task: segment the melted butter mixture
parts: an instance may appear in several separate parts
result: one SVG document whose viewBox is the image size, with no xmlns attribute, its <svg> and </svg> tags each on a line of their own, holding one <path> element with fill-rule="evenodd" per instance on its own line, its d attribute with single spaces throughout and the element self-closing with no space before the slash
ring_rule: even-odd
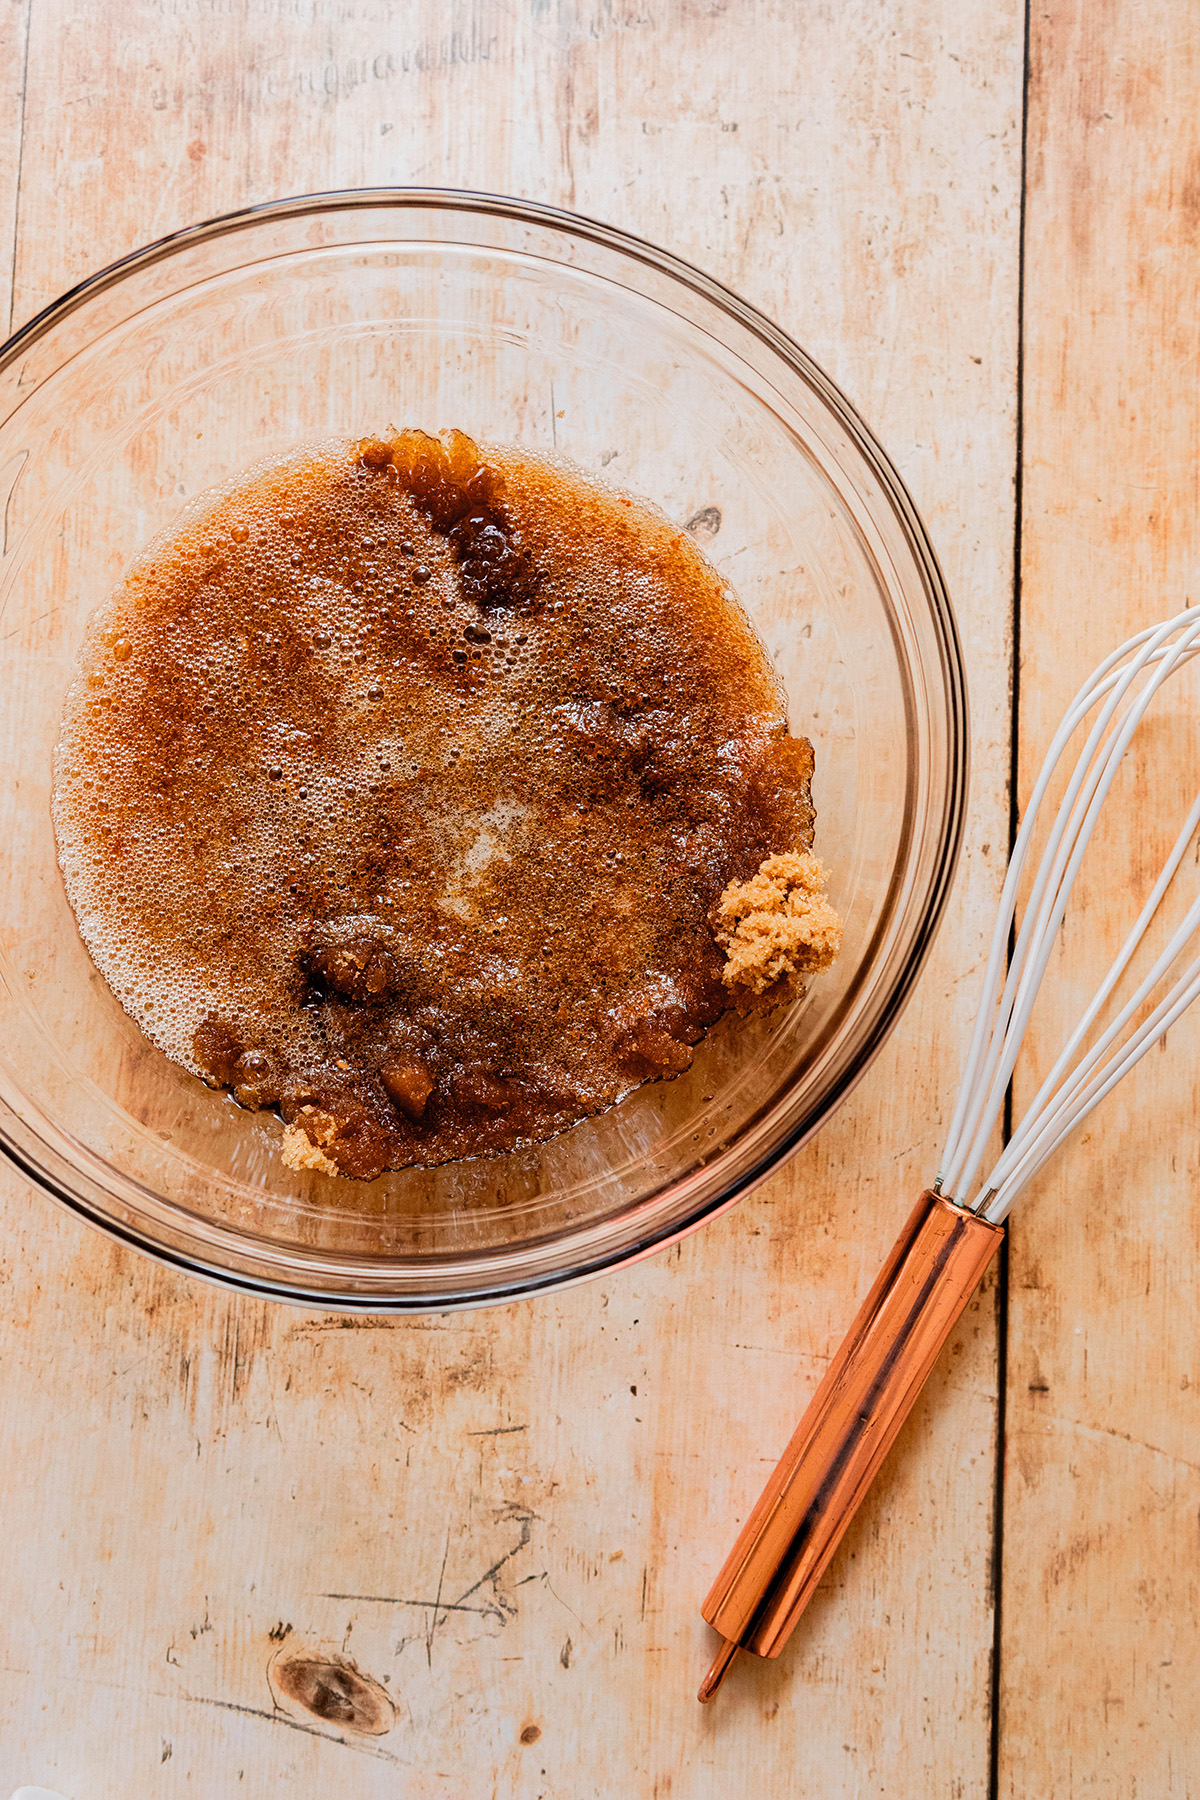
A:
<svg viewBox="0 0 1200 1800">
<path fill-rule="evenodd" d="M 200 505 L 144 552 L 90 625 L 58 748 L 54 809 L 61 864 L 82 935 L 114 994 L 166 1055 L 252 1106 L 280 1110 L 289 1163 L 352 1176 L 500 1151 L 548 1137 L 645 1081 L 685 1070 L 704 1031 L 732 1004 L 769 1004 L 835 953 L 828 913 L 807 956 L 793 929 L 790 956 L 741 977 L 723 955 L 738 922 L 716 910 L 729 884 L 750 882 L 767 858 L 812 846 L 811 746 L 788 736 L 782 694 L 760 643 L 717 572 L 666 518 L 567 467 L 515 450 L 410 432 L 304 448 L 260 466 Z"/>
</svg>

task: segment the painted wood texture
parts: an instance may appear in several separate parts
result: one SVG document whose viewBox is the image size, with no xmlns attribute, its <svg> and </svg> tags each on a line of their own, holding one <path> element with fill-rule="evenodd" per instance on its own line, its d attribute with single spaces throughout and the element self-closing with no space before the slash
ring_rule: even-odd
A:
<svg viewBox="0 0 1200 1800">
<path fill-rule="evenodd" d="M 1200 1793 L 1200 1330 L 1197 1325 L 1200 1020 L 1193 1011 L 1171 1030 L 1019 1207 L 1012 1236 L 1002 1621 L 1001 1795 L 1152 1796 L 1172 1800 Z M 1063 707 L 1106 645 L 1200 597 L 1200 315 L 1196 306 L 1200 216 L 1200 43 L 1187 12 L 1167 0 L 1140 6 L 1072 0 L 1032 12 L 1026 299 L 1020 716 L 1022 792 Z M 1169 699 L 1113 809 L 1100 860 L 1092 859 L 1051 975 L 1071 1005 L 1106 968 L 1194 796 L 1200 722 Z M 1031 1042 L 1017 1103 L 1053 1061 L 1055 1019 L 1048 1013 Z"/>
<path fill-rule="evenodd" d="M 362 183 L 417 182 L 502 189 L 579 208 L 664 242 L 761 303 L 844 384 L 902 467 L 942 554 L 968 651 L 975 758 L 969 841 L 948 917 L 916 996 L 879 1062 L 819 1140 L 733 1213 L 668 1256 L 565 1296 L 466 1317 L 354 1324 L 231 1298 L 157 1270 L 68 1219 L 11 1174 L 3 1183 L 0 1415 L 8 1544 L 0 1705 L 0 1793 L 37 1781 L 78 1800 L 265 1792 L 274 1781 L 299 1794 L 667 1799 L 989 1793 L 997 1356 L 994 1288 L 975 1303 L 791 1648 L 778 1664 L 747 1666 L 707 1713 L 693 1699 L 712 1642 L 696 1611 L 709 1581 L 934 1159 L 948 1118 L 1007 841 L 1023 20 L 1015 0 L 859 0 L 834 8 L 771 0 L 611 1 L 279 0 L 37 1 L 0 12 L 0 258 L 12 243 L 16 323 L 96 266 L 177 225 L 280 193 Z M 1084 1525 L 1089 1496 L 1055 1471 L 1070 1446 L 1033 1440 L 1009 1400 L 1033 1473 L 1022 1501 L 1030 1591 L 1018 1587 L 1010 1529 L 1005 1651 L 1043 1710 L 1007 1708 L 1026 1792 L 1065 1727 L 1037 1661 L 1047 1629 L 1038 1594 L 1067 1505 Z M 1055 1370 L 1071 1353 L 1073 1311 L 1095 1268 L 1061 1224 L 1038 1244 L 1058 1291 L 1013 1359 L 1015 1397 L 1029 1341 Z M 378 1735 L 347 1729 L 312 1668 L 324 1657 L 356 1663 Z M 1133 1631 L 1078 1582 L 1067 1596 L 1076 1644 L 1099 1630 L 1127 1658 Z M 1137 1459 L 1114 1463 L 1113 1516 L 1143 1503 L 1148 1475 Z M 1060 231 L 1081 231 L 1062 171 L 1043 199 Z M 1057 76 L 1041 50 L 1039 97 L 1078 86 L 1066 44 Z M 1166 1344 L 1162 1286 L 1143 1301 L 1145 1343 Z M 1070 1705 L 1098 1694 L 1095 1645 Z M 1159 1158 L 1157 1204 L 1183 1190 Z M 1039 629 L 1057 643 L 1049 573 Z M 1131 1749 L 1103 1793 L 1128 1793 Z M 1183 1633 L 1182 1588 L 1161 1609 Z M 1110 578 L 1105 601 L 1119 626 L 1121 583 Z M 1042 255 L 1064 261 L 1048 216 Z M 288 1658 L 308 1661 L 308 1686 L 288 1677 Z"/>
</svg>

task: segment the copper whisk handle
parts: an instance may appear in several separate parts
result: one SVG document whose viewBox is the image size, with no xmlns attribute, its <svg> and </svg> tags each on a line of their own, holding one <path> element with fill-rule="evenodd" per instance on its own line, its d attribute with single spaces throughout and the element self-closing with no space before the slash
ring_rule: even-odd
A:
<svg viewBox="0 0 1200 1800">
<path fill-rule="evenodd" d="M 1003 1238 L 1005 1232 L 929 1189 L 921 1196 L 702 1607 L 703 1616 L 726 1640 L 699 1694 L 703 1702 L 711 1697 L 739 1648 L 768 1658 L 779 1655 L 930 1373 L 941 1350 Z"/>
</svg>

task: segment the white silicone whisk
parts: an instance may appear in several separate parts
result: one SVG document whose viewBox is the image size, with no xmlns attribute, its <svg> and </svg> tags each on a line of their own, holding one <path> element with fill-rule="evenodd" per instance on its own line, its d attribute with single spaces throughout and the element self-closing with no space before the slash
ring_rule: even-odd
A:
<svg viewBox="0 0 1200 1800">
<path fill-rule="evenodd" d="M 1117 956 L 994 1165 L 980 1175 L 1031 1015 L 1087 849 L 1114 779 L 1142 718 L 1163 688 L 1200 650 L 1200 605 L 1136 634 L 1105 660 L 1078 692 L 1049 748 L 1013 847 L 990 948 L 974 1034 L 939 1173 L 915 1208 L 704 1604 L 703 1615 L 725 1639 L 699 1693 L 709 1700 L 740 1648 L 762 1656 L 778 1656 L 926 1379 L 946 1339 L 1003 1239 L 1003 1222 L 1017 1196 L 1070 1133 L 1200 995 L 1200 895 L 1193 899 L 1152 965 L 1102 1030 L 1094 1031 L 1141 944 L 1200 826 L 1200 793 Z M 1080 730 L 1087 731 L 1036 867 L 1014 943 L 1012 932 L 1031 845 L 1054 780 Z"/>
</svg>

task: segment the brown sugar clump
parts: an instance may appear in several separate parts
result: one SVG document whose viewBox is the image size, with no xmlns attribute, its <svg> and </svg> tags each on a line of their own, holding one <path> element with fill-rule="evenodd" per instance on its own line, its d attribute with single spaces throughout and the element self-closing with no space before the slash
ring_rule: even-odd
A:
<svg viewBox="0 0 1200 1800">
<path fill-rule="evenodd" d="M 295 1171 L 315 1171 L 330 1175 L 339 1175 L 339 1169 L 309 1135 L 309 1131 L 315 1129 L 313 1121 L 306 1119 L 285 1126 L 280 1149 L 281 1159 L 285 1166 Z"/>
<path fill-rule="evenodd" d="M 724 577 L 665 515 L 573 468 L 527 451 L 409 429 L 287 450 L 196 501 L 138 557 L 90 622 L 57 747 L 54 813 L 60 860 L 80 931 L 114 994 L 166 1055 L 247 1106 L 280 1114 L 286 1166 L 362 1178 L 540 1143 L 647 1082 L 683 1074 L 709 1027 L 748 996 L 762 1006 L 832 957 L 836 921 L 803 880 L 738 912 L 737 892 L 759 895 L 763 869 L 809 868 L 813 829 L 811 745 L 789 734 L 782 686 Z"/>
<path fill-rule="evenodd" d="M 823 865 L 811 853 L 793 851 L 768 857 L 750 880 L 728 884 L 714 911 L 715 937 L 727 954 L 722 979 L 728 989 L 746 988 L 755 996 L 783 997 L 789 991 L 802 991 L 805 977 L 829 968 L 840 951 L 843 932 L 841 920 L 822 892 L 827 878 Z"/>
</svg>

